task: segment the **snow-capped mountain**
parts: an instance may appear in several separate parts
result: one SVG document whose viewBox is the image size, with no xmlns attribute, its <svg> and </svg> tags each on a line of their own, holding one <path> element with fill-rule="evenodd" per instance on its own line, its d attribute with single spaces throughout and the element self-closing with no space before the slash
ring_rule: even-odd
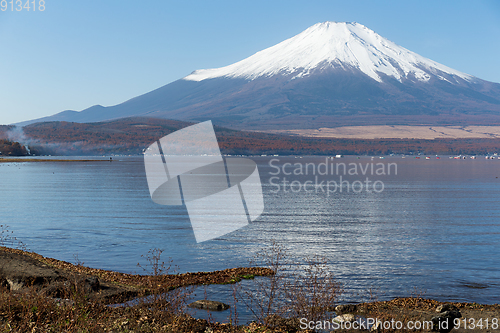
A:
<svg viewBox="0 0 500 333">
<path fill-rule="evenodd" d="M 93 122 L 133 116 L 145 116 L 190 121 L 212 120 L 216 124 L 234 128 L 255 130 L 316 128 L 348 125 L 397 124 L 401 125 L 416 124 L 443 125 L 500 124 L 500 84 L 486 81 L 450 68 L 414 53 L 390 41 L 359 23 L 324 22 L 316 24 L 299 34 L 276 45 L 261 51 L 241 61 L 222 68 L 198 70 L 183 78 L 150 92 L 111 107 L 94 106 L 81 112 L 67 111 L 35 121 L 59 120 L 81 122 Z"/>
<path fill-rule="evenodd" d="M 222 77 L 231 78 L 240 78 L 251 80 L 261 77 L 267 77 L 280 74 L 285 75 L 291 75 L 293 79 L 310 75 L 312 70 L 331 68 L 355 68 L 378 82 L 382 82 L 381 73 L 395 78 L 400 82 L 404 79 L 413 78 L 419 81 L 428 81 L 432 75 L 439 75 L 443 73 L 454 75 L 466 80 L 473 80 L 472 76 L 452 69 L 423 57 L 400 46 L 377 34 L 373 31 L 358 23 L 332 22 L 325 22 L 316 24 L 297 35 L 274 46 L 259 52 L 239 62 L 222 68 L 197 70 L 183 79 L 197 81 Z M 443 76 L 439 78 L 446 80 Z"/>
</svg>

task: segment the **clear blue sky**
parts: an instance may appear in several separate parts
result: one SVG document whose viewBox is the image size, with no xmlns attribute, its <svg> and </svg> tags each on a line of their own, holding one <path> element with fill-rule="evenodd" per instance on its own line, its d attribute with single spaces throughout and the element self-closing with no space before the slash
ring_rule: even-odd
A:
<svg viewBox="0 0 500 333">
<path fill-rule="evenodd" d="M 67 109 L 79 111 L 96 104 L 107 106 L 117 104 L 183 77 L 196 69 L 220 67 L 233 63 L 295 35 L 316 23 L 326 21 L 353 21 L 361 23 L 383 36 L 417 53 L 448 66 L 489 81 L 500 82 L 500 0 L 381 1 L 336 1 L 332 0 L 318 1 L 236 1 L 174 1 L 84 0 L 45 0 L 45 11 L 10 11 L 10 4 L 5 12 L 0 11 L 0 124 L 7 124 L 50 115 Z"/>
</svg>

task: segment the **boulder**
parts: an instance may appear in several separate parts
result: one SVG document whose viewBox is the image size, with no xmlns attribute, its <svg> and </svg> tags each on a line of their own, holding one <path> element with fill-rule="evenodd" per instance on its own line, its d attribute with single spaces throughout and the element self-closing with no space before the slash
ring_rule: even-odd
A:
<svg viewBox="0 0 500 333">
<path fill-rule="evenodd" d="M 58 270 L 55 269 L 35 259 L 15 253 L 0 251 L 0 284 L 5 286 L 12 291 L 20 291 L 27 287 L 40 287 L 58 281 L 64 280 Z"/>
<path fill-rule="evenodd" d="M 189 304 L 188 307 L 193 308 L 206 310 L 215 311 L 223 311 L 229 309 L 230 306 L 224 303 L 216 301 L 204 300 L 199 300 Z"/>
<path fill-rule="evenodd" d="M 95 276 L 83 274 L 80 270 L 71 268 L 71 265 L 65 264 L 69 269 L 57 268 L 48 264 L 42 257 L 18 250 L 14 249 L 6 248 L 0 246 L 0 286 L 14 293 L 22 293 L 29 290 L 37 292 L 46 297 L 59 299 L 63 299 L 74 296 L 78 294 L 82 294 L 90 299 L 98 299 L 110 303 L 121 303 L 139 296 L 139 292 L 137 288 L 132 286 L 120 285 L 106 281 L 101 281 Z"/>
<path fill-rule="evenodd" d="M 45 263 L 24 254 L 10 252 L 0 248 L 0 285 L 5 287 L 12 292 L 22 292 L 30 288 L 40 292 L 47 297 L 62 298 L 68 297 L 76 291 L 85 295 L 91 295 L 101 290 L 101 285 L 97 276 L 89 276 L 60 270 L 50 266 Z"/>
<path fill-rule="evenodd" d="M 439 312 L 439 315 L 431 318 L 433 325 L 433 330 L 442 333 L 448 333 L 453 329 L 454 325 L 454 320 L 463 317 L 458 309 L 458 308 L 453 305 L 448 304 L 444 304 L 436 307 L 436 312 Z"/>
<path fill-rule="evenodd" d="M 357 305 L 355 304 L 342 304 L 335 307 L 335 312 L 338 314 L 352 313 L 357 311 Z"/>
<path fill-rule="evenodd" d="M 455 306 L 451 304 L 441 304 L 443 305 L 439 305 L 436 309 L 436 312 L 441 313 L 448 311 L 458 311 L 458 308 Z"/>
<path fill-rule="evenodd" d="M 68 297 L 76 291 L 84 294 L 85 295 L 89 295 L 100 290 L 100 282 L 98 278 L 94 276 L 71 276 L 65 280 L 50 283 L 41 290 L 42 294 L 49 297 L 60 298 Z"/>
<path fill-rule="evenodd" d="M 266 317 L 264 322 L 266 326 L 276 328 L 280 328 L 288 332 L 294 332 L 296 329 L 300 324 L 299 318 L 285 318 L 275 314 L 273 314 Z"/>
<path fill-rule="evenodd" d="M 339 323 L 348 322 L 354 322 L 355 320 L 355 316 L 352 314 L 342 314 L 344 315 L 340 315 L 334 318 L 333 320 Z"/>
<path fill-rule="evenodd" d="M 83 287 L 86 294 L 89 294 L 93 292 L 99 291 L 100 287 L 100 282 L 97 276 L 87 276 L 83 281 Z"/>
</svg>

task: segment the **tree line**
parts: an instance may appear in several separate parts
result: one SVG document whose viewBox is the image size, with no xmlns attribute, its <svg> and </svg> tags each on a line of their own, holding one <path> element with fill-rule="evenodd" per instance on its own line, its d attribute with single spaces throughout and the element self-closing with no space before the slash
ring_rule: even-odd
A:
<svg viewBox="0 0 500 333">
<path fill-rule="evenodd" d="M 421 154 L 459 155 L 457 154 L 487 154 L 500 152 L 500 139 L 436 139 L 432 140 L 416 139 L 352 139 L 330 138 L 313 138 L 272 134 L 257 132 L 238 131 L 215 126 L 215 130 L 221 152 L 225 154 L 238 155 L 272 154 L 287 155 L 333 155 L 337 154 L 352 155 Z M 186 122 L 162 119 L 144 118 L 126 118 L 113 121 L 93 123 L 50 122 L 32 124 L 23 128 L 25 137 L 30 138 L 30 150 L 38 155 L 104 155 L 117 154 L 138 155 L 153 142 L 166 135 L 193 124 Z M 23 149 L 21 145 L 18 149 Z"/>
</svg>

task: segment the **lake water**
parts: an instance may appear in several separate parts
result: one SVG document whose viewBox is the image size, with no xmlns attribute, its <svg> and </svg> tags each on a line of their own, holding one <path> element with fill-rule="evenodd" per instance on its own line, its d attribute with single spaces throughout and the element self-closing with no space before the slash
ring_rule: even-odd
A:
<svg viewBox="0 0 500 333">
<path fill-rule="evenodd" d="M 292 255 L 298 257 L 317 255 L 326 257 L 332 271 L 345 286 L 345 301 L 365 300 L 370 288 L 381 300 L 423 292 L 423 296 L 445 301 L 462 301 L 500 304 L 500 160 L 473 159 L 459 160 L 442 157 L 438 159 L 388 157 L 384 159 L 365 157 L 348 157 L 333 160 L 322 157 L 253 157 L 258 164 L 263 187 L 265 209 L 261 217 L 246 227 L 217 239 L 197 244 L 185 209 L 180 206 L 159 206 L 150 199 L 142 158 L 138 157 L 114 157 L 113 161 L 83 162 L 0 163 L 1 200 L 0 223 L 9 225 L 9 230 L 31 250 L 47 256 L 71 262 L 81 261 L 88 266 L 131 273 L 143 273 L 136 263 L 146 264 L 143 256 L 152 248 L 163 248 L 163 259 L 171 258 L 181 272 L 215 270 L 248 265 L 248 260 L 259 250 L 269 245 L 273 239 L 285 246 Z M 321 184 L 322 179 L 333 190 L 333 181 L 344 181 L 342 189 L 329 194 Z M 229 291 L 223 287 L 214 287 L 208 292 L 223 295 Z M 307 174 L 297 168 L 311 162 Z M 372 184 L 369 192 L 365 182 L 367 177 Z M 283 187 L 283 181 L 294 182 L 291 186 Z M 358 165 L 356 174 L 349 162 Z M 342 166 L 333 172 L 341 162 L 345 164 L 345 174 Z"/>
</svg>

